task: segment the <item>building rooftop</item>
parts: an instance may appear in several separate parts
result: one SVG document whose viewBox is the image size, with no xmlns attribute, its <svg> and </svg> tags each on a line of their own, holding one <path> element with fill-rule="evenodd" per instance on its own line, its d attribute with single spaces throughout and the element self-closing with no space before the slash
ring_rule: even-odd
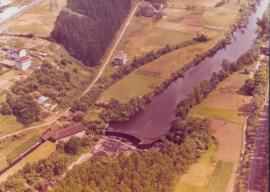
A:
<svg viewBox="0 0 270 192">
<path fill-rule="evenodd" d="M 56 131 L 51 134 L 50 135 L 49 140 L 54 141 L 56 141 L 63 138 L 71 136 L 80 132 L 84 130 L 84 126 L 83 125 L 79 123 L 79 124 L 72 125 L 68 127 L 60 129 Z"/>
</svg>

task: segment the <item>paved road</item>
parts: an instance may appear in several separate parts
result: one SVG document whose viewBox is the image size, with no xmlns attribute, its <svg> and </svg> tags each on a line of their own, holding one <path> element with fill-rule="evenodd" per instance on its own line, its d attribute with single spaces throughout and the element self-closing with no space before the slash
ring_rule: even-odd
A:
<svg viewBox="0 0 270 192">
<path fill-rule="evenodd" d="M 269 177 L 268 173 L 269 173 L 268 169 L 269 165 L 269 148 L 268 144 L 269 138 L 269 102 L 267 98 L 267 101 L 263 109 L 258 126 L 257 135 L 255 145 L 255 149 L 252 161 L 251 162 L 251 170 L 248 182 L 248 192 L 267 192 L 269 188 L 268 187 L 269 182 L 268 181 Z"/>
<path fill-rule="evenodd" d="M 99 80 L 107 66 L 110 62 L 111 58 L 113 55 L 118 45 L 125 33 L 131 21 L 134 16 L 139 5 L 138 3 L 133 9 L 121 32 L 113 46 L 106 60 L 102 66 L 97 76 L 96 77 L 83 93 L 81 96 L 81 97 L 87 94 L 87 92 L 91 90 L 97 81 Z M 22 130 L 11 133 L 0 137 L 0 140 L 6 139 L 6 138 L 23 133 L 31 130 L 45 127 L 54 123 L 60 118 L 68 113 L 71 108 L 69 108 L 60 114 L 57 114 L 51 117 L 51 119 L 46 122 L 39 125 L 29 127 Z M 30 6 L 36 5 L 38 2 L 42 2 L 44 0 L 36 0 L 34 4 Z"/>
</svg>

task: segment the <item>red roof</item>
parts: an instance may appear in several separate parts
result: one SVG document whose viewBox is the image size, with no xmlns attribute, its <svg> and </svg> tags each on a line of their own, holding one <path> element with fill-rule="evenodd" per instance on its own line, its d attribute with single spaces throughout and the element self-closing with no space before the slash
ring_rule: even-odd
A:
<svg viewBox="0 0 270 192">
<path fill-rule="evenodd" d="M 18 59 L 19 62 L 24 62 L 32 58 L 29 56 L 23 56 L 19 58 Z"/>
<path fill-rule="evenodd" d="M 54 132 L 50 135 L 49 140 L 53 141 L 57 141 L 58 140 L 66 137 L 71 136 L 80 132 L 84 130 L 84 126 L 81 124 L 77 124 L 64 128 L 60 129 Z"/>
</svg>

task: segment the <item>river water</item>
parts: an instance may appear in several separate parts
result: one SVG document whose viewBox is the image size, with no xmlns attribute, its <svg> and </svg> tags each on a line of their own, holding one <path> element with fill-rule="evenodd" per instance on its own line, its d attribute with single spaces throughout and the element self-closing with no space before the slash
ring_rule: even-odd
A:
<svg viewBox="0 0 270 192">
<path fill-rule="evenodd" d="M 142 111 L 141 111 L 128 121 L 120 123 L 111 123 L 109 130 L 113 132 L 116 132 L 137 137 L 141 140 L 141 144 L 143 143 L 147 144 L 165 135 L 169 130 L 171 121 L 174 119 L 174 113 L 178 102 L 185 98 L 191 90 L 203 80 L 209 80 L 213 72 L 217 72 L 221 69 L 221 65 L 224 58 L 230 61 L 236 61 L 238 57 L 250 48 L 256 38 L 256 31 L 257 27 L 256 23 L 258 18 L 261 18 L 269 2 L 268 0 L 263 0 L 257 6 L 256 12 L 252 13 L 248 18 L 248 23 L 246 28 L 234 32 L 231 44 L 227 45 L 224 49 L 220 49 L 213 57 L 208 57 L 202 61 L 196 66 L 192 68 L 185 73 L 184 78 L 180 78 L 175 81 L 161 94 L 153 98 L 151 103 L 147 104 Z"/>
</svg>

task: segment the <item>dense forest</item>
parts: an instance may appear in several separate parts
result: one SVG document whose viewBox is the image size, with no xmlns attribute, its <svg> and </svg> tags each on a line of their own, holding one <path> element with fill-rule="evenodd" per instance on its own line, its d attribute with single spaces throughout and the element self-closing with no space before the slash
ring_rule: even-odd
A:
<svg viewBox="0 0 270 192">
<path fill-rule="evenodd" d="M 55 27 L 51 34 L 52 39 L 61 44 L 63 44 L 68 51 L 77 58 L 81 60 L 86 64 L 90 66 L 96 65 L 102 56 L 112 40 L 116 32 L 119 28 L 127 15 L 131 6 L 131 0 L 68 0 L 67 6 L 59 15 L 56 22 Z"/>
</svg>

